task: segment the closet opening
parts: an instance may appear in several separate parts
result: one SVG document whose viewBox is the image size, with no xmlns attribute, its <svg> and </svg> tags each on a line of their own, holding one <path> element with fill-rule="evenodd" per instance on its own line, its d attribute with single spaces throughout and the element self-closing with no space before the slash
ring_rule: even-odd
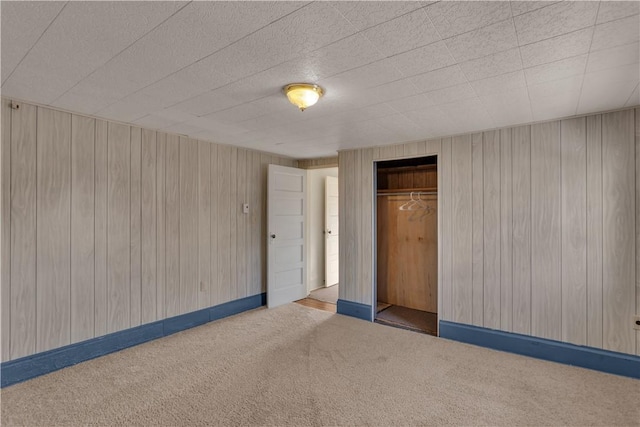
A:
<svg viewBox="0 0 640 427">
<path fill-rule="evenodd" d="M 438 314 L 438 263 L 437 156 L 376 162 L 376 305 L 375 322 L 420 332 L 437 336 Z"/>
</svg>

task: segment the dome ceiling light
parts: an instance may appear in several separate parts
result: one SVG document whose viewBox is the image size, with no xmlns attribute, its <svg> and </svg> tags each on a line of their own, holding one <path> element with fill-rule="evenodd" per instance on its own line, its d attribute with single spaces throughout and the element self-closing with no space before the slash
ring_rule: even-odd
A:
<svg viewBox="0 0 640 427">
<path fill-rule="evenodd" d="M 285 86 L 283 90 L 290 102 L 302 111 L 315 104 L 325 91 L 319 86 L 314 84 L 302 83 L 293 83 Z"/>
</svg>

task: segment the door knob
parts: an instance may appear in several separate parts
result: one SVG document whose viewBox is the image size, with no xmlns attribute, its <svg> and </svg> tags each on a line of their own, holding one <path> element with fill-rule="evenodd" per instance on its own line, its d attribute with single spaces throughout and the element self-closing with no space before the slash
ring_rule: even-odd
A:
<svg viewBox="0 0 640 427">
<path fill-rule="evenodd" d="M 271 234 L 271 236 L 270 237 L 274 239 L 276 238 L 276 235 L 275 234 Z"/>
<path fill-rule="evenodd" d="M 331 234 L 332 233 L 331 230 L 328 230 L 328 234 Z"/>
</svg>

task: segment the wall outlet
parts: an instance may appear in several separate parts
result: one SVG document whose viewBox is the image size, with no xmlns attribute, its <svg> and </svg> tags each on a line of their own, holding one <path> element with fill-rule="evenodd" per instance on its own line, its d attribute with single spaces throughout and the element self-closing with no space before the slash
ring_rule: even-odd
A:
<svg viewBox="0 0 640 427">
<path fill-rule="evenodd" d="M 640 315 L 634 315 L 633 317 L 632 315 L 633 325 L 633 329 L 638 330 L 640 330 Z"/>
</svg>

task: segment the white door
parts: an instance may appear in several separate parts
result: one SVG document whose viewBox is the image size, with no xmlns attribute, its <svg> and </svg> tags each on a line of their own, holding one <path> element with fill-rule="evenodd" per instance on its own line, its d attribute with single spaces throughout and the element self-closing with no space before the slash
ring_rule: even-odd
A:
<svg viewBox="0 0 640 427">
<path fill-rule="evenodd" d="M 331 286 L 337 284 L 339 280 L 339 228 L 338 201 L 339 197 L 338 190 L 338 178 L 327 176 L 325 188 L 325 223 L 326 227 L 325 232 L 325 286 Z"/>
<path fill-rule="evenodd" d="M 275 165 L 269 165 L 268 174 L 268 269 L 267 292 L 267 307 L 274 307 L 307 297 L 305 280 L 306 276 L 305 256 L 305 226 L 304 222 L 306 189 L 306 171 L 299 169 Z"/>
</svg>

